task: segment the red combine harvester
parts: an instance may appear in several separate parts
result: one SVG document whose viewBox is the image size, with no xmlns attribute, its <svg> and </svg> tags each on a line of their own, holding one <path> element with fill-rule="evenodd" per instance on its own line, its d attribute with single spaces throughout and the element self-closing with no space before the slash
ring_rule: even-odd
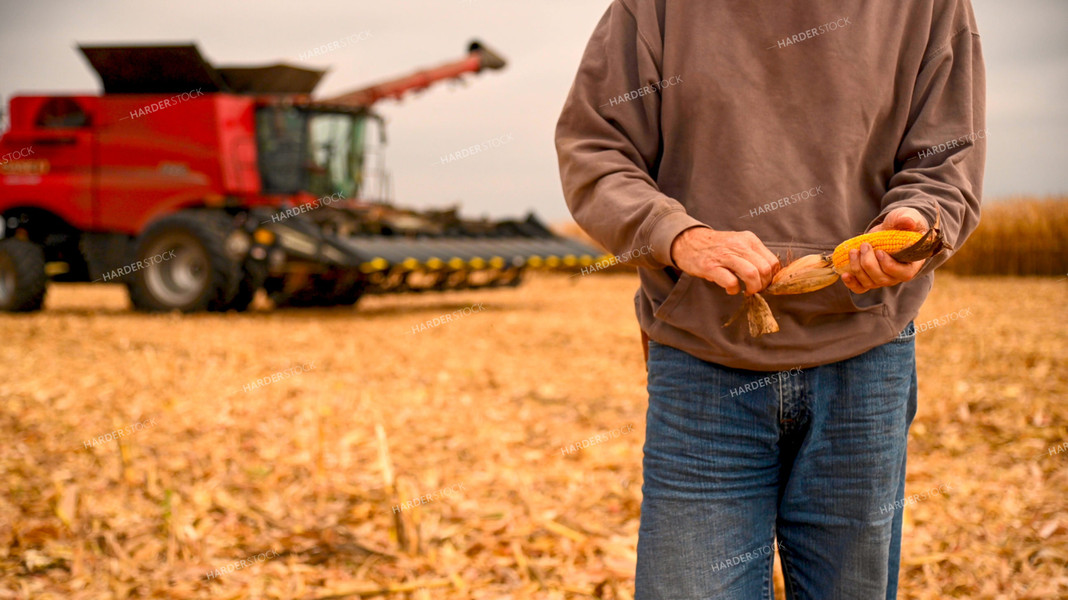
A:
<svg viewBox="0 0 1068 600">
<path fill-rule="evenodd" d="M 524 268 L 590 265 L 601 255 L 594 248 L 554 235 L 532 215 L 521 221 L 461 220 L 455 208 L 433 211 L 400 210 L 391 204 L 388 176 L 381 167 L 382 119 L 370 109 L 376 102 L 471 73 L 503 68 L 505 60 L 475 41 L 464 59 L 328 99 L 310 97 L 324 72 L 281 64 L 263 67 L 214 67 L 192 46 L 80 47 L 103 83 L 103 95 L 16 96 L 10 101 L 9 128 L 0 139 L 0 311 L 31 311 L 41 307 L 49 281 L 125 283 L 135 308 L 150 311 L 245 310 L 261 287 L 278 306 L 328 306 L 354 303 L 365 293 L 412 292 L 517 285 Z"/>
</svg>

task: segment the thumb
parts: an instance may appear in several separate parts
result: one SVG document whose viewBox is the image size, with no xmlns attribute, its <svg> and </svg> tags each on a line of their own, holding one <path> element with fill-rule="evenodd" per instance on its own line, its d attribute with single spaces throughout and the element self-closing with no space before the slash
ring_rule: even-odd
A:
<svg viewBox="0 0 1068 600">
<path fill-rule="evenodd" d="M 929 228 L 926 219 L 919 211 L 911 208 L 899 208 L 891 211 L 884 220 L 883 225 L 885 229 L 889 229 L 913 231 L 925 231 Z"/>
</svg>

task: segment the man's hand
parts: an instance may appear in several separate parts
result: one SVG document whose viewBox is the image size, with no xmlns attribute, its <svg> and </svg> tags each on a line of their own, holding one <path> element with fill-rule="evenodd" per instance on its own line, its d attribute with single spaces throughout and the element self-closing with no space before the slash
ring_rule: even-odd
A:
<svg viewBox="0 0 1068 600">
<path fill-rule="evenodd" d="M 870 245 L 865 243 L 857 249 L 851 251 L 848 272 L 842 274 L 841 279 L 848 289 L 858 294 L 882 287 L 888 287 L 912 280 L 924 265 L 927 260 L 908 263 L 902 263 L 896 260 L 883 251 L 874 251 Z M 872 232 L 891 229 L 924 232 L 929 228 L 926 218 L 917 210 L 910 208 L 898 208 L 891 211 L 882 223 L 872 228 Z"/>
<path fill-rule="evenodd" d="M 693 276 L 702 278 L 717 284 L 731 295 L 741 293 L 743 282 L 747 296 L 757 293 L 769 284 L 774 274 L 781 266 L 777 257 L 751 232 L 716 231 L 705 227 L 694 227 L 681 232 L 672 242 L 671 256 L 678 268 Z"/>
</svg>

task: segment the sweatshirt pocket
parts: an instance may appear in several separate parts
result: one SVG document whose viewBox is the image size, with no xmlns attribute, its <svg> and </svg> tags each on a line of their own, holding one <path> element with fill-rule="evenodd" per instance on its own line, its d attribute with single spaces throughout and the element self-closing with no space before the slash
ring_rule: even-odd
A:
<svg viewBox="0 0 1068 600">
<path fill-rule="evenodd" d="M 879 289 L 873 290 L 861 295 L 855 295 L 839 280 L 827 288 L 813 293 L 800 295 L 797 296 L 811 296 L 827 291 L 825 304 L 829 310 L 825 314 L 845 314 L 861 312 L 875 312 L 884 313 L 885 303 L 884 295 Z"/>
<path fill-rule="evenodd" d="M 687 273 L 683 272 L 674 284 L 665 300 L 655 309 L 654 316 L 658 319 L 663 319 L 665 315 L 673 313 L 680 304 L 686 299 L 689 289 L 696 278 Z"/>
<path fill-rule="evenodd" d="M 875 319 L 878 325 L 872 326 L 881 335 L 889 326 L 885 319 L 886 305 L 878 298 L 869 298 L 875 303 L 858 305 L 847 288 L 840 282 L 813 293 L 781 296 L 763 295 L 781 328 L 779 333 L 753 338 L 749 334 L 744 313 L 730 326 L 723 326 L 742 306 L 743 296 L 729 296 L 716 284 L 700 278 L 683 275 L 653 314 L 660 327 L 668 326 L 687 332 L 724 355 L 730 355 L 733 348 L 761 348 L 765 351 L 782 351 L 797 352 L 835 342 L 849 335 L 853 328 L 843 329 L 846 323 L 854 319 Z"/>
</svg>

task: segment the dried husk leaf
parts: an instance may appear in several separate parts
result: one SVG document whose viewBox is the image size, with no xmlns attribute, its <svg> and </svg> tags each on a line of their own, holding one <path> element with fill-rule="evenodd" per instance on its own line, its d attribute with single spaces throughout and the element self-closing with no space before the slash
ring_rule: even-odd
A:
<svg viewBox="0 0 1068 600">
<path fill-rule="evenodd" d="M 759 293 L 746 298 L 739 310 L 722 326 L 728 327 L 743 314 L 747 316 L 748 327 L 750 335 L 756 337 L 769 333 L 779 332 L 779 327 L 767 303 Z"/>
<path fill-rule="evenodd" d="M 839 275 L 835 272 L 829 260 L 824 255 L 812 254 L 803 257 L 791 263 L 776 273 L 771 284 L 762 292 L 774 295 L 789 295 L 813 292 L 831 285 L 839 279 Z"/>
</svg>

